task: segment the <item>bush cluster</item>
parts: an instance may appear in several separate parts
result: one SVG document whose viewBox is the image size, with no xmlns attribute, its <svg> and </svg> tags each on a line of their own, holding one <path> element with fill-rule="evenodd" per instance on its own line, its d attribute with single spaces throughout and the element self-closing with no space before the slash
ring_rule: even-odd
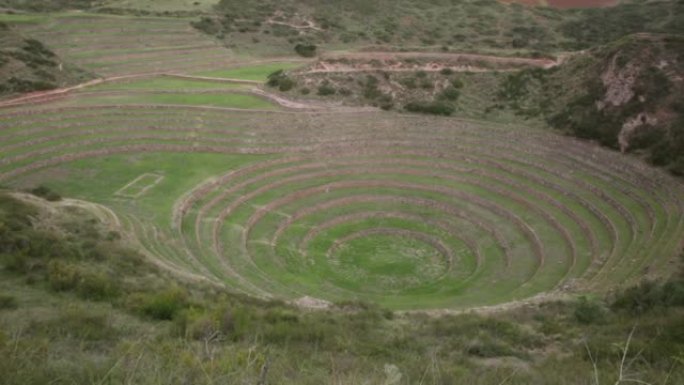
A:
<svg viewBox="0 0 684 385">
<path fill-rule="evenodd" d="M 454 106 L 448 103 L 440 101 L 433 101 L 429 102 L 419 101 L 413 101 L 415 102 L 410 102 L 405 105 L 404 109 L 410 112 L 424 113 L 427 114 L 450 116 L 455 110 Z"/>
<path fill-rule="evenodd" d="M 271 87 L 278 88 L 281 92 L 286 92 L 290 90 L 295 87 L 296 83 L 293 79 L 288 76 L 283 70 L 278 70 L 268 75 L 267 85 Z"/>
</svg>

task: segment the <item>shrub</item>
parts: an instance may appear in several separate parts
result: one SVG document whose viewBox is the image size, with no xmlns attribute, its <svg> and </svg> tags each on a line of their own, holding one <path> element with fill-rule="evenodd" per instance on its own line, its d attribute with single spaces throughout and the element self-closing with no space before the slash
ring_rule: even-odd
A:
<svg viewBox="0 0 684 385">
<path fill-rule="evenodd" d="M 52 260 L 48 265 L 48 282 L 53 290 L 58 291 L 67 291 L 76 289 L 80 279 L 80 273 L 77 267 L 59 260 Z"/>
<path fill-rule="evenodd" d="M 214 35 L 220 33 L 222 29 L 220 24 L 216 22 L 213 18 L 208 17 L 204 16 L 198 21 L 191 21 L 191 26 L 200 31 L 210 35 Z"/>
<path fill-rule="evenodd" d="M 285 74 L 282 69 L 274 72 L 268 75 L 267 85 L 271 87 L 278 87 L 279 90 L 285 92 L 290 90 L 296 86 L 296 82 Z"/>
<path fill-rule="evenodd" d="M 19 306 L 18 305 L 16 298 L 10 295 L 4 294 L 0 294 L 0 310 L 8 310 L 15 309 Z"/>
<path fill-rule="evenodd" d="M 401 84 L 409 89 L 413 89 L 417 88 L 417 79 L 414 77 L 407 77 L 409 78 L 404 78 L 399 81 Z"/>
<path fill-rule="evenodd" d="M 450 80 L 451 86 L 452 86 L 457 89 L 463 88 L 464 84 L 461 79 L 455 78 Z"/>
<path fill-rule="evenodd" d="M 472 356 L 483 358 L 488 358 L 508 356 L 514 356 L 515 352 L 509 347 L 501 343 L 494 341 L 489 340 L 487 341 L 478 341 L 474 343 L 467 347 L 466 353 Z"/>
<path fill-rule="evenodd" d="M 81 298 L 96 300 L 102 300 L 111 299 L 119 295 L 120 290 L 115 281 L 106 274 L 101 272 L 89 272 L 87 273 L 81 273 L 77 288 L 77 293 Z"/>
<path fill-rule="evenodd" d="M 291 90 L 295 85 L 295 81 L 287 77 L 284 77 L 280 80 L 279 85 L 279 90 L 285 92 Z"/>
<path fill-rule="evenodd" d="M 53 52 L 46 48 L 41 42 L 34 39 L 25 39 L 25 45 L 23 49 L 28 52 L 36 55 L 40 55 L 50 57 L 57 56 Z"/>
<path fill-rule="evenodd" d="M 678 307 L 684 306 L 684 281 L 680 280 L 664 283 L 664 284 L 652 281 L 645 281 L 638 285 L 627 289 L 617 295 L 611 304 L 611 308 L 618 310 L 624 310 L 633 314 L 644 314 L 657 308 Z"/>
<path fill-rule="evenodd" d="M 37 187 L 30 190 L 29 192 L 34 195 L 42 198 L 49 201 L 58 201 L 63 198 L 57 193 L 49 188 L 42 185 Z"/>
<path fill-rule="evenodd" d="M 296 53 L 303 57 L 314 57 L 316 54 L 317 46 L 312 44 L 300 44 L 302 43 L 295 45 L 294 49 Z"/>
<path fill-rule="evenodd" d="M 603 323 L 606 318 L 606 312 L 604 308 L 599 304 L 595 302 L 590 301 L 585 297 L 581 297 L 579 301 L 576 305 L 574 312 L 575 319 L 582 324 L 586 324 Z"/>
<path fill-rule="evenodd" d="M 446 67 L 440 70 L 440 74 L 445 75 L 452 75 L 454 73 L 453 69 L 449 68 L 450 67 Z"/>
<path fill-rule="evenodd" d="M 162 292 L 154 294 L 138 293 L 131 298 L 133 303 L 132 307 L 144 315 L 157 320 L 171 320 L 189 305 L 188 301 L 187 294 L 183 289 L 176 287 L 172 287 Z"/>
<path fill-rule="evenodd" d="M 318 89 L 317 94 L 321 96 L 327 96 L 335 94 L 336 92 L 335 88 L 334 88 L 328 84 L 322 84 L 322 85 L 318 87 Z"/>
<path fill-rule="evenodd" d="M 431 102 L 410 102 L 404 106 L 404 109 L 410 112 L 424 113 L 427 114 L 442 115 L 446 116 L 450 115 L 454 112 L 454 108 L 452 105 L 442 102 L 436 101 Z"/>
<path fill-rule="evenodd" d="M 453 86 L 449 86 L 440 93 L 439 98 L 442 99 L 446 100 L 455 101 L 459 98 L 460 94 L 460 91 L 454 87 Z"/>
</svg>

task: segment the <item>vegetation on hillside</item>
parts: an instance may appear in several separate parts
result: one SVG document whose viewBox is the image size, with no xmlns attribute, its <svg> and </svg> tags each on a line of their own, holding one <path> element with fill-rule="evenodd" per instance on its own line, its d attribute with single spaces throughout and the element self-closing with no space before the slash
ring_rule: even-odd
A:
<svg viewBox="0 0 684 385">
<path fill-rule="evenodd" d="M 180 282 L 149 264 L 139 253 L 122 245 L 122 233 L 83 210 L 62 202 L 49 203 L 38 198 L 20 198 L 4 192 L 0 195 L 0 364 L 4 384 L 83 383 L 195 384 L 228 383 L 292 384 L 348 383 L 425 384 L 467 383 L 492 384 L 573 384 L 584 382 L 612 383 L 621 378 L 658 383 L 678 383 L 684 380 L 684 324 L 684 282 L 680 274 L 667 283 L 649 282 L 615 295 L 606 301 L 581 298 L 577 301 L 544 303 L 488 315 L 471 314 L 434 316 L 419 313 L 407 314 L 393 313 L 365 303 L 338 303 L 332 310 L 304 311 L 279 302 L 265 302 L 237 296 L 199 282 Z"/>
<path fill-rule="evenodd" d="M 7 24 L 0 22 L 0 96 L 36 91 L 47 90 L 84 81 L 92 76 L 68 64 L 63 63 L 58 56 L 39 41 L 21 35 L 10 28 Z"/>
<path fill-rule="evenodd" d="M 373 44 L 402 47 L 420 46 L 444 49 L 469 50 L 515 50 L 529 54 L 537 54 L 559 50 L 585 49 L 594 45 L 610 42 L 627 34 L 643 32 L 680 33 L 684 22 L 684 6 L 680 1 L 670 0 L 653 2 L 642 0 L 622 2 L 615 7 L 577 10 L 560 10 L 542 7 L 527 7 L 516 4 L 507 4 L 493 0 L 381 1 L 305 1 L 295 0 L 279 1 L 263 0 L 247 3 L 237 0 L 221 0 L 216 7 L 214 16 L 205 16 L 194 25 L 201 30 L 225 40 L 228 45 L 235 45 L 242 35 L 252 36 L 260 40 L 276 38 L 294 45 L 315 43 L 330 44 Z"/>
<path fill-rule="evenodd" d="M 524 116 L 543 116 L 551 126 L 582 138 L 597 140 L 602 144 L 616 149 L 643 154 L 646 159 L 655 165 L 662 166 L 679 175 L 684 175 L 684 86 L 680 80 L 684 73 L 684 38 L 672 35 L 631 35 L 610 44 L 592 49 L 571 59 L 561 66 L 548 71 L 540 70 L 529 70 L 509 75 L 502 83 L 499 95 L 502 102 Z"/>
<path fill-rule="evenodd" d="M 87 9 L 92 7 L 95 1 L 89 0 L 0 0 L 0 7 L 35 12 L 49 12 L 76 9 Z"/>
</svg>

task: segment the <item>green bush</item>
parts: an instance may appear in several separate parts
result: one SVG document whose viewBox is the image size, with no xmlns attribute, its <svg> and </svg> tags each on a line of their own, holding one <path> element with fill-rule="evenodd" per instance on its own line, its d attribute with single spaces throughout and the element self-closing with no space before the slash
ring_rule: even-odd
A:
<svg viewBox="0 0 684 385">
<path fill-rule="evenodd" d="M 120 292 L 120 289 L 116 281 L 105 273 L 101 272 L 87 272 L 85 273 L 81 273 L 77 288 L 77 293 L 81 298 L 95 300 L 110 300 L 118 296 Z"/>
<path fill-rule="evenodd" d="M 282 69 L 274 72 L 268 75 L 267 85 L 271 87 L 277 87 L 280 91 L 285 92 L 290 90 L 296 86 L 296 82 L 285 74 L 285 73 Z"/>
<path fill-rule="evenodd" d="M 404 106 L 404 109 L 410 112 L 425 113 L 425 114 L 442 115 L 446 116 L 450 115 L 454 112 L 455 108 L 450 104 L 438 101 L 431 102 L 410 102 Z"/>
<path fill-rule="evenodd" d="M 623 310 L 636 315 L 643 314 L 658 308 L 679 307 L 684 306 L 684 280 L 679 280 L 662 283 L 651 281 L 645 281 L 636 286 L 627 289 L 617 294 L 610 307 L 616 310 Z"/>
<path fill-rule="evenodd" d="M 464 84 L 463 81 L 458 78 L 453 78 L 455 79 L 451 79 L 450 82 L 453 87 L 457 89 L 459 89 L 463 88 Z"/>
<path fill-rule="evenodd" d="M 606 312 L 604 308 L 598 303 L 589 300 L 585 297 L 581 297 L 577 303 L 575 307 L 574 314 L 575 319 L 580 323 L 585 324 L 590 324 L 601 323 L 605 322 L 606 318 Z"/>
<path fill-rule="evenodd" d="M 454 87 L 450 86 L 446 88 L 439 94 L 439 98 L 442 99 L 451 101 L 455 101 L 459 98 L 460 94 L 460 91 Z"/>
<path fill-rule="evenodd" d="M 45 186 L 41 185 L 30 190 L 29 192 L 34 195 L 42 198 L 49 201 L 58 201 L 63 198 L 56 192 Z"/>
<path fill-rule="evenodd" d="M 316 54 L 317 49 L 316 45 L 312 44 L 299 44 L 295 45 L 294 49 L 296 53 L 303 57 L 314 57 Z"/>
<path fill-rule="evenodd" d="M 128 299 L 132 303 L 131 307 L 140 313 L 156 320 L 171 320 L 189 305 L 188 296 L 185 290 L 178 287 L 171 287 L 159 293 L 152 294 L 150 293 L 138 293 L 133 295 Z"/>
<path fill-rule="evenodd" d="M 466 348 L 466 353 L 472 356 L 483 358 L 489 358 L 509 356 L 516 356 L 515 352 L 508 346 L 500 342 L 489 339 L 485 341 L 478 341 L 473 343 Z"/>
<path fill-rule="evenodd" d="M 318 89 L 317 94 L 321 96 L 327 96 L 335 94 L 336 92 L 335 88 L 334 88 L 328 84 L 323 84 L 318 87 Z"/>
<path fill-rule="evenodd" d="M 5 294 L 0 294 L 0 310 L 10 310 L 15 309 L 18 307 L 18 303 L 15 297 Z"/>
<path fill-rule="evenodd" d="M 50 287 L 56 291 L 70 291 L 76 289 L 81 278 L 79 269 L 74 265 L 66 263 L 60 260 L 52 260 L 48 265 L 47 276 Z"/>
<path fill-rule="evenodd" d="M 406 77 L 408 78 L 403 78 L 398 81 L 404 86 L 409 89 L 414 89 L 418 87 L 417 80 L 415 77 Z"/>
<path fill-rule="evenodd" d="M 279 85 L 279 87 L 278 87 L 280 91 L 285 92 L 290 90 L 296 85 L 295 81 L 290 78 L 286 77 L 284 77 L 280 80 Z"/>
</svg>

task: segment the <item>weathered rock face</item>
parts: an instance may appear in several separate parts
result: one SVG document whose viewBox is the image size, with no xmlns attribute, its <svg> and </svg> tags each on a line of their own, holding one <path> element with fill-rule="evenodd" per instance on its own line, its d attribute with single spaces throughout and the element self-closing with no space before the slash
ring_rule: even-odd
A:
<svg viewBox="0 0 684 385">
<path fill-rule="evenodd" d="M 624 122 L 618 136 L 618 141 L 621 152 L 626 152 L 629 148 L 631 139 L 637 130 L 653 130 L 658 123 L 658 119 L 657 118 L 646 113 L 639 113 L 637 116 Z"/>
<path fill-rule="evenodd" d="M 593 139 L 624 152 L 639 152 L 656 165 L 664 166 L 676 174 L 684 174 L 684 38 L 663 35 L 639 34 L 630 36 L 612 44 L 594 49 L 570 59 L 549 78 L 549 91 L 541 91 L 541 99 L 554 100 L 546 113 L 552 125 L 582 137 Z"/>
<path fill-rule="evenodd" d="M 602 82 L 606 90 L 604 97 L 597 106 L 601 109 L 608 104 L 616 107 L 628 103 L 634 96 L 634 92 L 633 88 L 639 71 L 638 65 L 632 64 L 622 70 L 618 70 L 616 63 L 617 56 L 614 56 L 607 70 L 601 76 Z"/>
</svg>

